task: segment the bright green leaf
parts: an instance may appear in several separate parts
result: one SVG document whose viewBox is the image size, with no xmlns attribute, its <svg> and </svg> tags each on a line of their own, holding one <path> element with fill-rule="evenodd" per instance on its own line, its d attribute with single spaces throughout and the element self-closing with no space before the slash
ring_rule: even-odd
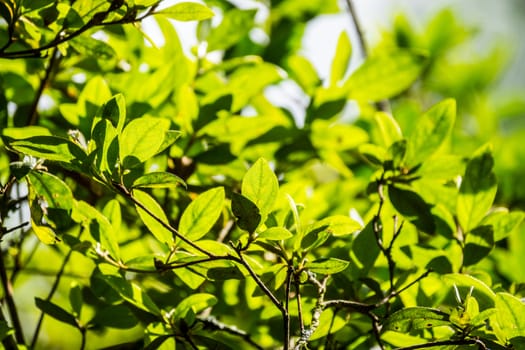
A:
<svg viewBox="0 0 525 350">
<path fill-rule="evenodd" d="M 473 158 L 468 162 L 466 170 L 462 180 L 457 201 L 457 214 L 459 223 L 465 233 L 477 226 L 485 216 L 491 207 L 496 194 L 497 188 L 495 175 L 493 171 L 493 166 L 494 162 L 490 147 L 485 146 L 476 152 Z"/>
<path fill-rule="evenodd" d="M 137 204 L 135 206 L 140 217 L 144 224 L 159 241 L 169 245 L 173 244 L 173 233 L 164 225 L 169 225 L 168 219 L 163 209 L 157 201 L 147 193 L 137 189 L 133 191 L 134 198 L 145 207 L 149 211 L 147 211 Z"/>
<path fill-rule="evenodd" d="M 496 319 L 498 324 L 498 328 L 503 332 L 507 340 L 517 337 L 525 337 L 525 304 L 521 300 L 510 294 L 506 293 L 497 293 L 495 301 L 496 315 Z"/>
<path fill-rule="evenodd" d="M 382 112 L 375 113 L 373 118 L 374 126 L 372 133 L 374 139 L 377 144 L 382 146 L 387 150 L 393 143 L 402 139 L 402 134 L 400 126 L 397 122 L 390 114 Z"/>
<path fill-rule="evenodd" d="M 213 11 L 208 7 L 199 3 L 189 2 L 182 2 L 156 12 L 154 14 L 161 14 L 166 16 L 169 18 L 180 21 L 191 21 L 195 20 L 199 21 L 207 19 L 212 18 L 214 15 Z"/>
<path fill-rule="evenodd" d="M 312 272 L 322 274 L 334 274 L 343 271 L 348 267 L 349 263 L 348 261 L 343 260 L 335 258 L 327 258 L 323 259 L 319 259 L 312 262 L 307 262 L 304 266 Z"/>
<path fill-rule="evenodd" d="M 283 227 L 271 227 L 264 231 L 259 234 L 258 233 L 258 238 L 270 240 L 285 240 L 292 237 L 293 235 L 290 231 Z"/>
<path fill-rule="evenodd" d="M 424 66 L 425 60 L 424 56 L 407 51 L 399 51 L 368 58 L 350 77 L 346 82 L 345 86 L 348 90 L 350 98 L 367 101 L 377 101 L 396 96 L 410 87 L 419 76 Z"/>
<path fill-rule="evenodd" d="M 279 187 L 278 181 L 276 176 L 265 159 L 259 158 L 246 173 L 242 182 L 242 195 L 251 200 L 259 209 L 264 222 L 266 217 L 272 209 L 276 199 Z"/>
<path fill-rule="evenodd" d="M 216 187 L 200 194 L 196 199 L 192 201 L 184 211 L 180 220 L 179 227 L 179 232 L 188 239 L 194 241 L 199 239 L 209 232 L 219 217 L 223 209 L 225 194 L 223 187 Z"/>
<path fill-rule="evenodd" d="M 420 118 L 417 122 L 414 132 L 409 136 L 407 147 L 406 161 L 408 165 L 414 166 L 426 160 L 438 150 L 450 134 L 454 124 L 456 112 L 456 105 L 455 100 L 447 99 L 434 106 L 424 114 Z"/>
<path fill-rule="evenodd" d="M 330 82 L 331 86 L 335 86 L 344 78 L 347 71 L 349 67 L 352 53 L 352 46 L 347 32 L 343 31 L 340 35 L 338 41 L 335 55 L 332 61 L 330 75 Z"/>
<path fill-rule="evenodd" d="M 196 293 L 186 298 L 177 304 L 177 306 L 171 316 L 171 320 L 178 320 L 186 317 L 186 314 L 191 310 L 196 314 L 197 314 L 207 308 L 212 306 L 216 304 L 218 300 L 216 296 L 206 293 Z"/>
<path fill-rule="evenodd" d="M 494 233 L 494 242 L 497 242 L 505 238 L 510 235 L 513 231 L 517 229 L 523 221 L 525 217 L 525 213 L 520 211 L 514 211 L 509 213 L 507 209 L 499 209 L 501 210 L 496 210 L 488 214 L 484 219 L 481 224 L 484 225 L 491 225 L 493 229 Z"/>
<path fill-rule="evenodd" d="M 476 298 L 482 310 L 489 308 L 494 307 L 496 296 L 496 294 L 492 291 L 490 287 L 480 280 L 474 277 L 469 275 L 456 273 L 448 274 L 442 276 L 443 280 L 450 286 L 456 286 L 460 292 L 461 296 L 465 296 L 469 294 L 472 287 L 472 296 Z"/>
<path fill-rule="evenodd" d="M 136 166 L 157 154 L 164 140 L 164 134 L 168 131 L 170 124 L 169 119 L 148 117 L 142 117 L 133 120 L 125 127 L 120 140 L 120 158 L 122 163 L 125 168 L 130 168 Z"/>
<path fill-rule="evenodd" d="M 144 175 L 136 179 L 133 183 L 132 188 L 174 188 L 180 185 L 187 186 L 183 179 L 171 173 L 165 172 L 152 172 Z"/>
</svg>

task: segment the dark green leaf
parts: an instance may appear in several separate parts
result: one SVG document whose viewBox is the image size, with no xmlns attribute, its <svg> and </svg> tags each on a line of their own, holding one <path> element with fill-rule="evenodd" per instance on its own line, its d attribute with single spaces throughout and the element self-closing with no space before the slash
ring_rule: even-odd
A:
<svg viewBox="0 0 525 350">
<path fill-rule="evenodd" d="M 427 203 L 415 192 L 411 190 L 392 185 L 388 187 L 388 193 L 390 201 L 396 210 L 419 229 L 428 233 L 434 233 L 436 227 L 433 216 L 431 212 L 432 206 Z"/>
<path fill-rule="evenodd" d="M 242 229 L 249 232 L 250 234 L 255 232 L 261 221 L 261 217 L 259 209 L 253 202 L 244 196 L 234 192 L 232 195 L 232 202 L 231 204 L 232 212 L 237 219 L 237 225 Z"/>
<path fill-rule="evenodd" d="M 75 317 L 64 309 L 50 301 L 49 301 L 36 297 L 35 300 L 36 305 L 41 311 L 50 316 L 61 322 L 68 324 L 76 328 L 80 327 L 79 326 Z"/>
<path fill-rule="evenodd" d="M 368 275 L 380 253 L 379 247 L 373 230 L 373 223 L 371 220 L 360 233 L 356 234 L 353 240 L 351 253 L 352 261 L 350 268 L 353 270 L 356 277 L 363 277 Z"/>
<path fill-rule="evenodd" d="M 416 330 L 435 327 L 439 326 L 450 325 L 449 315 L 439 310 L 425 307 L 408 307 L 410 308 L 405 308 L 398 311 L 389 316 L 383 325 L 382 332 L 389 330 L 404 333 Z"/>
<path fill-rule="evenodd" d="M 123 302 L 122 304 L 112 305 L 106 306 L 102 308 L 98 309 L 95 315 L 89 322 L 90 325 L 97 326 L 101 326 L 119 329 L 130 329 L 138 324 L 138 320 L 131 311 L 129 306 Z"/>
<path fill-rule="evenodd" d="M 463 265 L 466 266 L 472 265 L 478 262 L 489 254 L 492 249 L 494 245 L 494 234 L 492 226 L 480 226 L 475 228 L 466 234 L 464 252 Z"/>
</svg>

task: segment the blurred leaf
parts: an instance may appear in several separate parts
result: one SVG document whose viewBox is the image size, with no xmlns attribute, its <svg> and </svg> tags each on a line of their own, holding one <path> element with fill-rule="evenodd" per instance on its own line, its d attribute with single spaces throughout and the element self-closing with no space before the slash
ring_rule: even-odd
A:
<svg viewBox="0 0 525 350">
<path fill-rule="evenodd" d="M 237 218 L 237 225 L 242 229 L 246 231 L 251 234 L 255 232 L 261 221 L 261 217 L 259 208 L 250 200 L 244 196 L 233 192 L 232 195 L 232 201 L 231 206 L 233 215 Z"/>
<path fill-rule="evenodd" d="M 179 302 L 172 315 L 171 316 L 171 320 L 177 320 L 185 318 L 187 313 L 191 310 L 196 314 L 200 313 L 203 310 L 216 304 L 218 300 L 216 296 L 206 293 L 195 293 Z"/>
<path fill-rule="evenodd" d="M 152 197 L 144 191 L 136 189 L 132 192 L 135 199 L 151 212 L 155 217 L 151 215 L 139 206 L 135 205 L 137 211 L 144 224 L 159 241 L 170 245 L 174 243 L 173 233 L 157 220 L 159 220 L 168 225 L 170 224 L 164 211 L 158 202 Z"/>
<path fill-rule="evenodd" d="M 208 51 L 223 50 L 227 49 L 239 41 L 246 36 L 253 26 L 256 10 L 249 10 L 233 9 L 223 13 L 223 18 L 218 27 L 214 28 L 207 39 L 208 45 Z"/>
<path fill-rule="evenodd" d="M 195 20 L 199 21 L 203 20 L 208 19 L 214 16 L 213 11 L 208 7 L 199 3 L 189 2 L 182 2 L 156 12 L 154 14 L 161 14 L 166 16 L 171 19 L 179 21 L 191 21 Z"/>
<path fill-rule="evenodd" d="M 350 61 L 352 53 L 352 47 L 347 31 L 342 31 L 339 37 L 335 54 L 332 61 L 330 75 L 330 82 L 331 86 L 335 86 L 341 81 L 342 81 L 350 65 Z"/>
<path fill-rule="evenodd" d="M 378 101 L 396 96 L 410 87 L 416 80 L 424 67 L 425 59 L 423 56 L 407 51 L 402 51 L 398 51 L 371 57 L 366 60 L 355 72 L 353 72 L 345 84 L 349 97 L 353 99 L 369 101 Z"/>
<path fill-rule="evenodd" d="M 433 107 L 420 117 L 413 132 L 408 139 L 406 161 L 408 165 L 416 165 L 425 161 L 435 153 L 439 149 L 451 132 L 454 124 L 456 105 L 454 100 L 449 99 L 441 102 Z"/>
<path fill-rule="evenodd" d="M 97 310 L 96 314 L 89 322 L 90 325 L 96 326 L 101 326 L 119 329 L 128 329 L 133 327 L 138 324 L 138 320 L 130 309 L 130 307 L 124 303 L 121 304 L 105 306 Z"/>
<path fill-rule="evenodd" d="M 358 277 L 368 276 L 367 275 L 374 265 L 377 258 L 378 258 L 380 251 L 373 229 L 373 223 L 371 220 L 360 233 L 354 235 L 351 252 L 352 263 L 350 266 L 354 273 Z"/>
<path fill-rule="evenodd" d="M 291 77 L 295 80 L 302 89 L 308 94 L 312 94 L 315 88 L 320 84 L 320 80 L 316 71 L 314 67 L 311 62 L 304 57 L 299 55 L 293 55 L 288 58 L 286 63 L 289 68 Z"/>
<path fill-rule="evenodd" d="M 523 221 L 525 217 L 525 213 L 520 211 L 507 212 L 509 211 L 505 209 L 490 212 L 483 220 L 480 225 L 491 225 L 493 229 L 494 233 L 494 242 L 497 242 L 505 238 L 518 228 Z"/>
<path fill-rule="evenodd" d="M 495 301 L 496 311 L 496 318 L 498 327 L 505 337 L 507 341 L 517 337 L 525 337 L 525 318 L 522 316 L 525 315 L 525 304 L 521 300 L 510 294 L 506 293 L 497 293 Z"/>
<path fill-rule="evenodd" d="M 75 317 L 71 314 L 61 307 L 52 302 L 36 297 L 35 300 L 36 305 L 41 311 L 50 316 L 61 322 L 68 324 L 76 328 L 80 327 L 79 326 Z"/>
<path fill-rule="evenodd" d="M 402 139 L 402 134 L 401 129 L 396 120 L 389 114 L 382 112 L 376 112 L 373 117 L 374 127 L 372 134 L 376 143 L 382 146 L 386 149 L 390 147 L 393 143 Z"/>
<path fill-rule="evenodd" d="M 439 326 L 450 325 L 449 315 L 439 310 L 425 307 L 409 307 L 397 311 L 388 317 L 382 327 L 382 331 L 387 331 L 389 330 L 404 333 L 416 330 L 435 327 Z"/>
<path fill-rule="evenodd" d="M 476 152 L 474 156 L 469 161 L 463 178 L 461 184 L 457 202 L 457 212 L 458 220 L 464 232 L 467 232 L 478 225 L 491 207 L 497 191 L 496 179 L 493 170 L 494 161 L 490 147 L 484 146 Z"/>
<path fill-rule="evenodd" d="M 184 211 L 180 220 L 179 227 L 179 232 L 190 240 L 195 241 L 201 238 L 210 231 L 220 216 L 223 209 L 225 196 L 224 187 L 216 187 L 200 194 L 196 199 L 192 201 Z"/>
</svg>

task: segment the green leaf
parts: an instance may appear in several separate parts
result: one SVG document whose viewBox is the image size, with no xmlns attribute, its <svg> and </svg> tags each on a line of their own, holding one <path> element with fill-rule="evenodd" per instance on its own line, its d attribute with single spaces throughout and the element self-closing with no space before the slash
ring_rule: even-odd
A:
<svg viewBox="0 0 525 350">
<path fill-rule="evenodd" d="M 457 202 L 457 214 L 459 223 L 465 233 L 477 226 L 485 216 L 491 207 L 496 194 L 497 188 L 496 179 L 493 170 L 493 166 L 494 162 L 491 150 L 489 146 L 485 146 L 478 150 L 468 163 L 461 184 Z"/>
<path fill-rule="evenodd" d="M 254 233 L 258 226 L 261 221 L 261 217 L 259 209 L 253 202 L 244 196 L 233 192 L 231 206 L 233 215 L 237 218 L 237 225 L 242 229 L 250 233 L 250 234 Z"/>
<path fill-rule="evenodd" d="M 353 219 L 348 216 L 342 215 L 334 215 L 323 219 L 317 222 L 315 226 L 326 226 L 326 231 L 332 235 L 337 237 L 340 236 L 346 236 L 354 233 L 364 228 L 360 223 Z"/>
<path fill-rule="evenodd" d="M 348 267 L 349 263 L 348 261 L 343 260 L 335 258 L 326 258 L 322 259 L 319 259 L 312 262 L 307 262 L 304 267 L 308 269 L 312 272 L 322 274 L 334 274 L 343 271 Z"/>
<path fill-rule="evenodd" d="M 330 75 L 330 86 L 336 86 L 344 78 L 347 71 L 350 65 L 350 61 L 352 53 L 352 48 L 350 40 L 347 31 L 342 31 L 339 37 L 338 41 L 335 55 L 332 61 Z"/>
<path fill-rule="evenodd" d="M 109 120 L 105 119 L 101 119 L 95 126 L 93 129 L 91 138 L 95 143 L 95 148 L 96 160 L 95 164 L 100 173 L 110 175 L 107 177 L 111 178 L 111 175 L 116 169 L 119 153 L 119 148 L 117 135 L 117 131 Z"/>
<path fill-rule="evenodd" d="M 214 15 L 213 11 L 208 7 L 199 3 L 189 2 L 182 2 L 156 12 L 154 14 L 161 14 L 166 16 L 169 18 L 180 21 L 191 21 L 195 20 L 200 21 L 208 19 L 213 17 Z"/>
<path fill-rule="evenodd" d="M 113 266 L 105 265 L 99 265 L 100 273 L 96 274 L 95 277 L 103 281 L 113 288 L 124 300 L 145 311 L 157 316 L 161 316 L 162 312 L 149 296 L 138 284 L 128 281 L 118 274 Z"/>
<path fill-rule="evenodd" d="M 185 318 L 187 314 L 190 310 L 195 314 L 197 314 L 209 307 L 210 307 L 216 304 L 218 300 L 216 296 L 206 293 L 197 293 L 191 295 L 187 297 L 177 304 L 177 306 L 173 312 L 171 316 L 171 320 L 177 320 Z"/>
<path fill-rule="evenodd" d="M 320 84 L 320 80 L 316 71 L 314 67 L 311 62 L 304 57 L 299 55 L 293 55 L 288 58 L 286 62 L 289 69 L 289 73 L 291 76 L 304 91 L 308 94 L 313 94 L 314 90 Z"/>
<path fill-rule="evenodd" d="M 103 250 L 107 250 L 113 259 L 118 261 L 120 257 L 119 247 L 114 228 L 106 216 L 105 216 L 96 209 L 84 201 L 78 201 L 72 216 L 75 221 L 81 223 L 89 232 L 95 241 L 99 242 Z"/>
<path fill-rule="evenodd" d="M 31 218 L 31 221 L 30 219 L 32 229 L 35 234 L 41 242 L 48 245 L 55 244 L 61 241 L 57 236 L 53 230 L 53 229 L 47 226 L 42 225 L 38 224 Z"/>
<path fill-rule="evenodd" d="M 257 10 L 241 10 L 235 8 L 224 13 L 223 18 L 218 27 L 213 29 L 207 39 L 208 45 L 208 51 L 224 50 L 235 44 L 248 34 L 253 26 L 255 14 L 256 14 Z"/>
<path fill-rule="evenodd" d="M 188 239 L 194 241 L 199 239 L 208 233 L 218 219 L 223 209 L 225 196 L 224 187 L 216 187 L 200 194 L 196 199 L 192 201 L 184 211 L 181 217 L 179 225 L 179 232 Z"/>
<path fill-rule="evenodd" d="M 373 229 L 373 221 L 371 220 L 362 231 L 355 235 L 353 239 L 351 253 L 352 263 L 349 267 L 353 270 L 355 277 L 363 277 L 368 275 L 380 253 L 379 247 Z"/>
<path fill-rule="evenodd" d="M 119 135 L 120 135 L 124 127 L 126 119 L 126 103 L 125 99 L 123 95 L 119 93 L 114 96 L 105 103 L 103 105 L 97 114 L 102 118 L 109 120 Z"/>
<path fill-rule="evenodd" d="M 133 197 L 154 215 L 154 217 L 146 211 L 136 204 L 135 206 L 140 217 L 144 224 L 159 241 L 170 245 L 174 243 L 173 233 L 158 221 L 160 220 L 167 225 L 169 225 L 168 219 L 164 211 L 158 202 L 146 192 L 137 189 L 133 191 Z"/>
<path fill-rule="evenodd" d="M 425 161 L 439 149 L 451 132 L 454 124 L 456 113 L 456 105 L 455 100 L 447 99 L 434 106 L 424 114 L 420 118 L 417 122 L 415 129 L 408 139 L 407 152 L 405 160 L 408 165 L 415 166 Z"/>
<path fill-rule="evenodd" d="M 518 228 L 523 221 L 525 217 L 525 213 L 520 211 L 514 211 L 509 213 L 507 209 L 501 209 L 490 212 L 484 219 L 481 224 L 484 225 L 491 225 L 493 229 L 494 233 L 494 242 L 497 242 L 507 237 Z"/>
<path fill-rule="evenodd" d="M 260 233 L 257 237 L 261 239 L 274 240 L 285 240 L 290 238 L 294 236 L 293 235 L 290 231 L 283 227 L 272 227 Z"/>
<path fill-rule="evenodd" d="M 494 246 L 494 234 L 492 226 L 488 226 L 479 226 L 473 229 L 469 232 L 466 235 L 464 250 L 463 265 L 467 266 L 475 264 L 488 255 Z"/>
<path fill-rule="evenodd" d="M 419 229 L 427 233 L 434 233 L 436 227 L 434 219 L 431 212 L 432 206 L 428 204 L 414 191 L 396 186 L 390 185 L 392 186 L 388 186 L 388 195 L 392 204 L 396 210 Z"/>
<path fill-rule="evenodd" d="M 17 152 L 35 157 L 63 163 L 64 166 L 72 170 L 83 172 L 87 157 L 85 151 L 77 144 L 67 139 L 54 136 L 34 136 L 18 140 L 10 139 L 9 137 L 3 136 L 4 141 L 8 147 Z"/>
<path fill-rule="evenodd" d="M 95 326 L 93 327 L 98 327 L 102 326 L 111 328 L 122 329 L 130 329 L 138 324 L 138 320 L 130 309 L 129 305 L 126 303 L 120 303 L 122 304 L 104 306 L 99 308 L 97 308 L 95 316 L 89 321 L 89 324 Z"/>
<path fill-rule="evenodd" d="M 160 148 L 163 143 L 165 134 L 168 130 L 170 125 L 170 121 L 164 118 L 143 117 L 132 120 L 124 129 L 120 140 L 120 158 L 122 163 L 125 168 L 131 168 L 140 164 L 158 153 Z"/>
<path fill-rule="evenodd" d="M 68 324 L 76 328 L 80 327 L 79 326 L 75 317 L 64 309 L 56 304 L 50 301 L 45 300 L 37 297 L 35 297 L 35 301 L 36 305 L 41 311 L 50 316 L 61 322 Z"/>
<path fill-rule="evenodd" d="M 460 292 L 460 294 L 464 296 L 469 295 L 471 289 L 472 287 L 472 296 L 476 298 L 480 306 L 481 310 L 491 308 L 495 305 L 496 294 L 492 291 L 490 287 L 480 280 L 472 276 L 463 274 L 455 273 L 447 274 L 442 276 L 443 280 L 450 286 L 456 286 Z"/>
<path fill-rule="evenodd" d="M 373 118 L 374 126 L 372 133 L 374 139 L 377 144 L 382 146 L 387 150 L 393 143 L 402 139 L 402 134 L 401 129 L 399 125 L 395 119 L 389 114 L 382 112 L 375 113 Z"/>
<path fill-rule="evenodd" d="M 68 295 L 70 304 L 73 311 L 73 315 L 77 318 L 81 317 L 80 316 L 83 304 L 82 290 L 80 286 L 77 282 L 71 282 Z"/>
<path fill-rule="evenodd" d="M 507 340 L 517 337 L 525 337 L 525 305 L 521 300 L 510 294 L 506 293 L 497 293 L 495 301 L 496 314 L 496 318 L 499 330 L 502 332 Z"/>
<path fill-rule="evenodd" d="M 174 188 L 180 185 L 187 186 L 183 179 L 171 173 L 165 172 L 153 172 L 144 175 L 136 179 L 133 183 L 132 188 Z"/>
<path fill-rule="evenodd" d="M 412 331 L 435 327 L 439 326 L 450 325 L 449 315 L 439 310 L 425 307 L 410 307 L 399 310 L 388 317 L 382 327 L 382 332 L 390 330 L 402 333 L 406 333 Z"/>
<path fill-rule="evenodd" d="M 279 186 L 277 178 L 265 159 L 259 158 L 252 166 L 243 177 L 241 193 L 259 208 L 263 222 L 275 204 Z"/>
<path fill-rule="evenodd" d="M 421 55 L 406 51 L 399 50 L 399 51 L 368 58 L 350 77 L 345 84 L 349 97 L 353 99 L 368 101 L 377 101 L 396 96 L 410 87 L 420 75 L 425 63 L 425 58 Z"/>
</svg>

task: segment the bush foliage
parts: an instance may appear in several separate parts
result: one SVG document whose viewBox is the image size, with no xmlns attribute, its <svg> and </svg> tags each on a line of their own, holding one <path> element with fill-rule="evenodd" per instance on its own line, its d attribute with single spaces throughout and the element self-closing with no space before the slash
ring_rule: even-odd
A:
<svg viewBox="0 0 525 350">
<path fill-rule="evenodd" d="M 307 23 L 318 16 L 342 12 L 336 1 L 281 0 L 269 3 L 210 0 L 204 3 L 182 2 L 166 7 L 157 0 L 24 1 L 2 0 L 0 4 L 0 119 L 2 142 L 0 175 L 2 183 L 0 273 L 5 307 L 0 314 L 0 337 L 5 348 L 36 348 L 257 349 L 423 349 L 520 349 L 525 347 L 525 314 L 522 261 L 525 249 L 521 226 L 524 214 L 518 210 L 523 198 L 514 175 L 520 171 L 520 130 L 499 125 L 521 111 L 516 100 L 492 103 L 491 87 L 504 63 L 500 48 L 467 63 L 452 60 L 450 53 L 468 42 L 471 34 L 448 10 L 438 13 L 424 29 L 414 28 L 404 16 L 398 16 L 392 29 L 356 69 L 348 69 L 357 58 L 347 32 L 330 34 L 339 35 L 328 77 L 320 77 L 310 61 L 301 54 L 301 42 Z M 195 46 L 187 51 L 171 21 L 194 21 Z M 140 25 L 146 19 L 161 30 L 163 43 L 151 40 Z M 289 95 L 287 86 L 294 86 L 300 96 L 287 107 L 280 106 Z M 517 156 L 513 162 L 503 158 L 503 150 Z M 270 88 L 282 99 L 268 98 Z M 496 177 L 503 179 L 499 193 Z"/>
</svg>

